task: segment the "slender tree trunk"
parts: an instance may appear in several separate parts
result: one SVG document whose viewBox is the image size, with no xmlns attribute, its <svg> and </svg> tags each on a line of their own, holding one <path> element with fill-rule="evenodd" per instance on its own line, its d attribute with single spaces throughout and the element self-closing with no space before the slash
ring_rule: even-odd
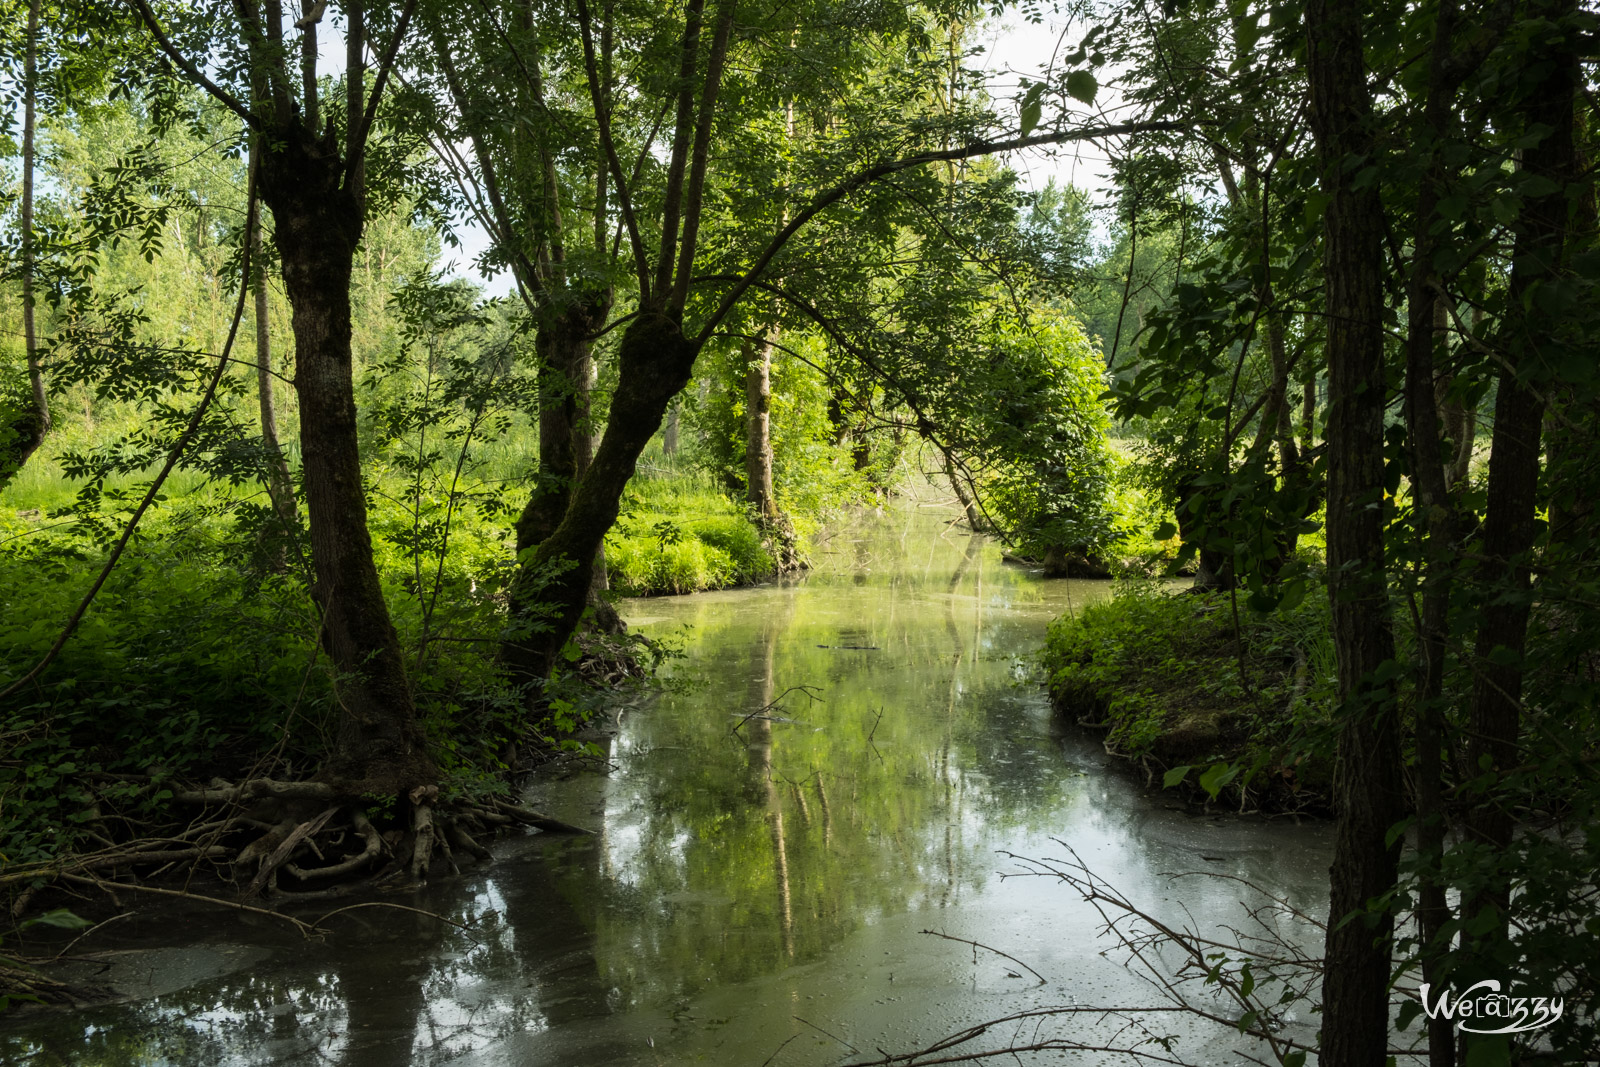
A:
<svg viewBox="0 0 1600 1067">
<path fill-rule="evenodd" d="M 293 313 L 305 497 L 309 522 L 315 596 L 322 609 L 322 640 L 338 673 L 342 714 L 328 773 L 360 792 L 397 793 L 437 779 L 414 708 L 398 638 L 390 620 L 372 553 L 358 444 L 353 382 L 349 285 L 363 220 L 361 201 L 342 183 L 343 164 L 329 139 L 314 139 L 297 126 L 274 132 L 281 143 L 261 157 L 262 198 L 272 208 L 283 277 Z"/>
<path fill-rule="evenodd" d="M 1498 382 L 1481 547 L 1484 597 L 1477 634 L 1468 765 L 1500 773 L 1517 765 L 1527 628 L 1531 607 L 1529 558 L 1537 533 L 1537 489 L 1541 467 L 1541 438 L 1549 376 L 1544 347 L 1553 343 L 1548 315 L 1529 308 L 1536 286 L 1555 280 L 1564 269 L 1569 216 L 1568 187 L 1581 179 L 1574 171 L 1574 98 L 1581 82 L 1575 44 L 1570 37 L 1540 50 L 1541 83 L 1523 86 L 1522 116 L 1525 131 L 1550 131 L 1523 150 L 1522 167 L 1528 174 L 1547 179 L 1553 192 L 1526 200 L 1516 226 L 1502 349 L 1508 354 Z M 1467 813 L 1467 837 L 1498 854 L 1512 843 L 1513 818 L 1505 797 L 1492 791 Z M 1505 924 L 1511 871 L 1504 869 L 1491 888 L 1462 906 L 1468 921 L 1490 907 L 1497 911 L 1497 921 L 1479 941 L 1479 951 L 1492 959 L 1507 953 Z M 1570 30 L 1576 0 L 1548 0 L 1533 5 L 1533 11 Z"/>
<path fill-rule="evenodd" d="M 36 157 L 37 58 L 40 10 L 40 0 L 30 0 L 24 68 L 24 112 L 22 150 L 22 185 L 20 211 L 21 243 L 21 295 L 25 353 L 30 385 L 31 409 L 13 428 L 20 439 L 0 475 L 8 477 L 20 469 L 45 440 L 51 428 L 51 419 L 43 374 L 38 355 L 34 286 L 36 271 L 34 228 L 34 200 Z"/>
<path fill-rule="evenodd" d="M 668 410 L 663 435 L 663 456 L 669 459 L 677 455 L 679 444 L 680 404 L 675 400 Z"/>
<path fill-rule="evenodd" d="M 760 344 L 746 343 L 744 351 L 746 359 L 746 456 L 747 500 L 755 510 L 763 525 L 770 525 L 778 520 L 778 511 L 773 492 L 773 454 L 770 436 L 771 375 L 772 345 L 764 334 Z"/>
<path fill-rule="evenodd" d="M 1452 394 L 1453 374 L 1439 373 L 1436 367 L 1434 392 L 1442 433 L 1449 446 L 1441 457 L 1444 467 L 1444 479 L 1447 488 L 1453 491 L 1468 478 L 1476 433 L 1476 410 Z M 1439 338 L 1441 355 L 1447 353 L 1451 322 L 1448 302 L 1442 294 L 1432 299 L 1435 335 Z"/>
<path fill-rule="evenodd" d="M 272 359 L 268 291 L 262 246 L 262 228 L 258 220 L 251 237 L 255 269 L 254 288 L 254 306 L 258 401 L 265 470 L 265 484 L 275 514 L 285 534 L 294 529 L 299 519 L 289 468 L 280 444 L 275 398 L 275 387 Z M 252 160 L 252 166 L 258 166 L 258 160 Z"/>
<path fill-rule="evenodd" d="M 1400 751 L 1393 685 L 1379 673 L 1395 654 L 1383 563 L 1383 429 L 1385 382 L 1383 362 L 1382 209 L 1375 182 L 1356 188 L 1349 158 L 1375 158 L 1370 95 L 1363 57 L 1362 15 L 1368 8 L 1355 0 L 1311 0 L 1306 11 L 1311 120 L 1321 160 L 1323 189 L 1329 199 L 1324 213 L 1326 320 L 1329 375 L 1328 466 L 1328 567 L 1342 719 L 1335 776 L 1335 801 L 1338 811 L 1324 968 L 1321 1061 L 1331 1065 L 1381 1065 L 1386 1059 L 1393 917 L 1386 907 L 1371 904 L 1394 888 L 1400 847 L 1385 836 L 1402 814 Z"/>
<path fill-rule="evenodd" d="M 1434 227 L 1438 203 L 1448 180 L 1442 159 L 1457 82 L 1446 73 L 1458 14 L 1454 0 L 1440 0 L 1429 62 L 1429 79 L 1421 128 L 1414 142 L 1428 154 L 1429 166 L 1420 183 L 1412 240 L 1411 270 L 1407 282 L 1405 413 L 1414 505 L 1421 540 L 1422 600 L 1418 641 L 1422 655 L 1415 693 L 1415 780 L 1419 882 L 1416 914 L 1421 940 L 1423 980 L 1435 989 L 1443 989 L 1444 959 L 1450 948 L 1443 933 L 1452 916 L 1440 867 L 1445 847 L 1446 818 L 1443 783 L 1446 720 L 1442 697 L 1448 647 L 1450 594 L 1456 556 L 1456 525 L 1448 471 L 1441 446 L 1442 421 L 1435 370 L 1435 351 L 1446 338 L 1439 319 L 1442 299 L 1433 293 L 1433 264 L 1439 241 Z M 1455 1060 L 1454 1023 L 1441 1015 L 1428 1019 L 1430 1067 L 1453 1067 Z"/>
<path fill-rule="evenodd" d="M 944 471 L 968 521 L 969 528 L 973 533 L 980 532 L 984 529 L 982 517 L 957 468 L 949 455 L 943 455 Z"/>
</svg>

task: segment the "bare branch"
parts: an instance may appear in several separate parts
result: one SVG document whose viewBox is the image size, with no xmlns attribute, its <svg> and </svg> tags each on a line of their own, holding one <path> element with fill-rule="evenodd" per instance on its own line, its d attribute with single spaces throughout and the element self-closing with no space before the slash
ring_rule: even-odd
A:
<svg viewBox="0 0 1600 1067">
<path fill-rule="evenodd" d="M 194 62 L 180 52 L 163 30 L 146 0 L 131 0 L 136 12 L 163 52 L 189 79 L 253 128 L 259 128 L 260 122 L 241 101 L 209 79 Z"/>
</svg>

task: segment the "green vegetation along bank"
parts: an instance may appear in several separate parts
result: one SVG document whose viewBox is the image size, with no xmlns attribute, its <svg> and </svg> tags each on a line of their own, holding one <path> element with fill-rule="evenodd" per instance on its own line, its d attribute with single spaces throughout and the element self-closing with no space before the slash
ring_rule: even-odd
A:
<svg viewBox="0 0 1600 1067">
<path fill-rule="evenodd" d="M 1137 763 L 1152 780 L 1237 810 L 1329 812 L 1330 806 L 1329 700 L 1335 684 L 1326 603 L 1311 599 L 1292 610 L 1265 615 L 1242 611 L 1235 629 L 1232 601 L 1226 593 L 1189 593 L 1150 582 L 1121 583 L 1116 597 L 1060 618 L 1051 626 L 1042 658 L 1053 703 L 1067 720 L 1103 733 L 1107 751 Z"/>
</svg>

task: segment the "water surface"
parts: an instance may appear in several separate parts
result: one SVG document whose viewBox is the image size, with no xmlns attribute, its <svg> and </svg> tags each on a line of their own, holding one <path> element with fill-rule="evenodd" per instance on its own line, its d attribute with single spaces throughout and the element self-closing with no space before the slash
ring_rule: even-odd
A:
<svg viewBox="0 0 1600 1067">
<path fill-rule="evenodd" d="M 1076 856 L 1152 913 L 1207 929 L 1240 918 L 1240 883 L 1182 874 L 1198 870 L 1255 880 L 1309 913 L 1324 910 L 1328 839 L 1320 825 L 1266 825 L 1186 812 L 1107 759 L 1094 737 L 1055 722 L 1029 667 L 1049 619 L 1110 594 L 1106 583 L 1049 581 L 1002 562 L 996 543 L 951 529 L 947 510 L 909 506 L 864 517 L 829 536 L 805 579 L 742 590 L 625 603 L 632 625 L 682 644 L 670 691 L 614 709 L 607 767 L 570 763 L 531 785 L 531 804 L 597 831 L 591 839 L 535 835 L 498 843 L 493 865 L 388 901 L 439 912 L 471 926 L 467 933 L 410 912 L 375 907 L 340 915 L 327 942 L 307 942 L 271 925 L 198 911 L 151 912 L 110 926 L 89 948 L 121 948 L 115 981 L 150 995 L 123 1005 L 21 1020 L 0 1031 L 0 1060 L 42 1064 L 735 1064 L 812 1067 L 917 1047 L 961 1026 L 1047 1004 L 1157 1005 L 1159 998 L 1127 968 L 1094 910 L 1056 880 L 1021 876 L 1012 856 Z M 1139 1018 L 1199 1063 L 1225 1056 L 1229 1037 L 1155 1012 Z M 1106 1041 L 1121 1026 L 1081 1020 L 1085 1040 Z M 1019 960 L 928 935 L 925 929 L 983 943 Z"/>
</svg>

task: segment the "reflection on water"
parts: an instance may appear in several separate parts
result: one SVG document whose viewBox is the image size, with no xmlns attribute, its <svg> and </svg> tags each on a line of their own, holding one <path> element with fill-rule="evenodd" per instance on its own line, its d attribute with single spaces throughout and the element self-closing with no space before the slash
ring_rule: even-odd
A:
<svg viewBox="0 0 1600 1067">
<path fill-rule="evenodd" d="M 1327 859 L 1321 829 L 1231 823 L 1169 811 L 1106 761 L 1093 739 L 1061 736 L 1025 666 L 1050 618 L 1109 592 L 1104 584 L 1043 580 L 1000 564 L 996 545 L 948 529 L 937 510 L 906 507 L 838 531 L 819 554 L 817 570 L 798 583 L 626 604 L 624 614 L 647 631 L 684 641 L 673 690 L 620 714 L 608 775 L 587 772 L 534 784 L 535 805 L 599 831 L 594 838 L 527 837 L 500 844 L 494 866 L 392 902 L 435 910 L 472 925 L 470 935 L 414 913 L 372 907 L 338 917 L 328 943 L 306 944 L 273 927 L 178 910 L 116 924 L 101 943 L 129 949 L 114 980 L 161 994 L 129 1005 L 23 1020 L 0 1032 L 0 1060 L 44 1064 L 680 1064 L 823 1065 L 877 1048 L 908 1048 L 963 1024 L 1047 1003 L 1151 1003 L 1150 992 L 1102 950 L 1097 916 L 1059 884 L 999 874 L 1017 867 L 998 852 L 1061 856 L 1065 842 L 1122 891 L 1155 910 L 1185 909 L 1202 925 L 1237 916 L 1238 884 L 1171 876 L 1198 868 L 1255 879 L 1316 913 Z M 1047 977 L 1044 986 L 1005 959 L 921 934 L 930 928 L 1004 949 Z M 179 960 L 142 951 L 175 938 L 202 944 Z"/>
</svg>

